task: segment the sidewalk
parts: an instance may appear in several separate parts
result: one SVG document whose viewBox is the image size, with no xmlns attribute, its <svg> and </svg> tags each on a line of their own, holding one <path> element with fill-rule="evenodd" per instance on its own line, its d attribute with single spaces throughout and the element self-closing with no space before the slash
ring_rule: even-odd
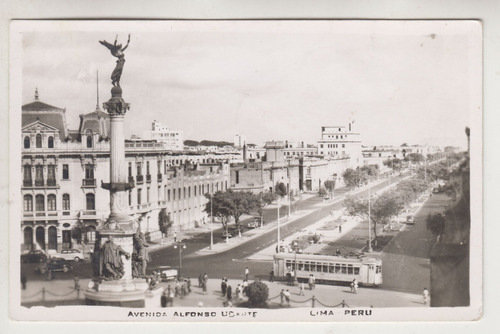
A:
<svg viewBox="0 0 500 334">
<path fill-rule="evenodd" d="M 314 307 L 342 307 L 342 303 L 347 307 L 373 307 L 377 308 L 386 307 L 425 307 L 421 294 L 414 294 L 388 291 L 377 288 L 360 287 L 357 294 L 352 294 L 348 286 L 317 285 L 314 290 L 304 290 L 304 296 L 299 296 L 299 287 L 293 286 L 287 286 L 285 282 L 272 282 L 262 281 L 269 287 L 268 308 L 312 308 L 312 296 L 315 298 Z M 28 307 L 35 306 L 45 306 L 50 307 L 64 305 L 85 305 L 85 299 L 84 292 L 89 280 L 80 280 L 82 290 L 78 293 L 74 288 L 73 280 L 55 280 L 53 281 L 38 281 L 28 282 L 26 290 L 21 290 L 21 304 Z M 198 286 L 197 278 L 191 278 L 192 286 L 192 292 L 183 298 L 175 297 L 173 307 L 223 307 L 223 303 L 227 300 L 221 293 L 220 286 L 221 278 L 209 278 L 206 294 Z M 236 285 L 243 283 L 237 280 L 227 280 L 233 291 L 233 307 L 237 307 L 238 305 L 247 301 L 247 297 L 243 295 L 239 303 L 235 298 Z M 289 289 L 291 296 L 291 305 L 281 305 L 280 293 L 282 289 Z M 159 295 L 146 307 L 161 308 Z M 167 285 L 174 286 L 173 282 L 161 282 L 159 288 L 164 289 Z M 44 302 L 42 300 L 42 288 L 45 288 Z"/>
</svg>

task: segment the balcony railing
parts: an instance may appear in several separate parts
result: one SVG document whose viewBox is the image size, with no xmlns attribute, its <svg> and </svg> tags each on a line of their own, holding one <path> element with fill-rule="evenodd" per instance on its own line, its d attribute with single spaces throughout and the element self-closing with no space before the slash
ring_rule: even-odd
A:
<svg viewBox="0 0 500 334">
<path fill-rule="evenodd" d="M 137 175 L 137 184 L 142 184 L 144 181 L 144 176 L 142 175 Z"/>
<path fill-rule="evenodd" d="M 82 186 L 87 187 L 96 187 L 96 179 L 92 178 L 90 179 L 82 179 Z"/>
<path fill-rule="evenodd" d="M 146 181 L 147 183 L 151 183 L 151 180 L 152 178 L 150 174 L 147 174 L 146 177 Z"/>
<path fill-rule="evenodd" d="M 96 210 L 83 210 L 82 213 L 83 216 L 95 216 L 96 214 Z"/>
<path fill-rule="evenodd" d="M 62 214 L 66 216 L 69 215 L 70 215 L 70 211 L 63 211 Z"/>
<path fill-rule="evenodd" d="M 23 186 L 26 187 L 32 187 L 33 183 L 32 180 L 23 180 Z"/>
<path fill-rule="evenodd" d="M 167 201 L 163 200 L 159 201 L 158 202 L 158 206 L 162 206 L 166 205 Z"/>
<path fill-rule="evenodd" d="M 39 187 L 44 186 L 44 180 L 35 180 L 35 186 Z"/>
<path fill-rule="evenodd" d="M 45 216 L 47 214 L 44 212 L 36 212 L 36 216 L 39 217 Z"/>
<path fill-rule="evenodd" d="M 25 217 L 33 217 L 34 215 L 34 213 L 32 212 L 24 212 L 23 215 Z"/>
<path fill-rule="evenodd" d="M 57 216 L 58 215 L 57 211 L 51 211 L 53 212 L 48 212 L 48 214 L 46 215 L 51 216 Z"/>
<path fill-rule="evenodd" d="M 47 182 L 47 186 L 56 186 L 56 180 L 54 179 L 48 179 Z"/>
<path fill-rule="evenodd" d="M 158 182 L 161 182 L 162 180 L 162 174 L 160 173 L 157 174 Z"/>
<path fill-rule="evenodd" d="M 135 182 L 134 177 L 130 176 L 128 178 L 128 182 L 131 183 L 135 184 Z"/>
</svg>

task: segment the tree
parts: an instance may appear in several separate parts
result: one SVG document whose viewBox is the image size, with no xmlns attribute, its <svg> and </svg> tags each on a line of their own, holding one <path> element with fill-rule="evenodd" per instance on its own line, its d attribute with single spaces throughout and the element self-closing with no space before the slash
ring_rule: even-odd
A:
<svg viewBox="0 0 500 334">
<path fill-rule="evenodd" d="M 368 175 L 366 171 L 359 169 L 354 170 L 354 169 L 349 168 L 344 171 L 342 175 L 344 181 L 346 185 L 349 189 L 360 187 L 368 182 Z"/>
<path fill-rule="evenodd" d="M 234 192 L 231 190 L 227 190 L 227 198 L 230 202 L 228 206 L 230 215 L 234 218 L 236 227 L 239 228 L 239 222 L 241 215 L 245 214 L 249 214 L 251 210 L 255 208 L 255 198 L 251 192 Z"/>
<path fill-rule="evenodd" d="M 378 196 L 375 196 L 370 202 L 370 218 L 374 225 L 374 236 L 377 237 L 377 224 L 382 224 L 387 222 L 392 217 L 398 214 L 402 208 L 402 203 L 397 193 L 387 191 Z M 368 208 L 369 204 L 367 198 L 359 199 L 348 195 L 344 201 L 344 206 L 350 216 L 358 216 L 364 218 L 368 218 Z"/>
<path fill-rule="evenodd" d="M 278 182 L 275 187 L 275 191 L 276 195 L 282 197 L 286 196 L 287 192 L 287 188 L 285 184 L 282 182 Z"/>
<path fill-rule="evenodd" d="M 390 167 L 393 171 L 400 170 L 402 167 L 402 160 L 394 157 L 395 158 L 390 158 L 383 161 L 383 164 L 386 166 Z"/>
<path fill-rule="evenodd" d="M 409 162 L 418 164 L 424 161 L 424 157 L 422 154 L 416 153 L 411 153 L 407 155 L 406 155 L 404 159 L 405 161 L 409 161 Z"/>
<path fill-rule="evenodd" d="M 219 220 L 225 229 L 227 228 L 227 224 L 231 216 L 231 203 L 228 199 L 227 192 L 218 191 L 212 196 L 208 193 L 204 195 L 208 200 L 205 206 L 204 210 L 208 215 L 212 215 L 211 214 Z"/>
<path fill-rule="evenodd" d="M 271 203 L 276 200 L 276 195 L 270 191 L 265 191 L 267 192 L 262 192 L 254 197 L 254 203 L 260 218 L 261 218 L 261 223 L 263 220 L 263 216 L 264 208 Z"/>
<path fill-rule="evenodd" d="M 445 218 L 443 214 L 439 213 L 435 214 L 429 214 L 426 220 L 426 224 L 427 230 L 431 232 L 433 235 L 437 236 L 441 235 L 444 230 L 445 222 Z"/>
<path fill-rule="evenodd" d="M 169 230 L 173 224 L 173 223 L 170 218 L 170 215 L 167 213 L 165 208 L 161 209 L 158 215 L 158 219 L 159 229 L 162 234 L 162 236 L 164 235 L 168 235 Z"/>
<path fill-rule="evenodd" d="M 248 285 L 247 292 L 248 299 L 251 306 L 255 307 L 259 307 L 266 306 L 267 300 L 269 296 L 269 291 L 268 286 L 264 283 L 260 281 L 254 281 Z"/>
<path fill-rule="evenodd" d="M 369 178 L 374 178 L 378 176 L 379 174 L 379 170 L 378 165 L 375 165 L 371 164 L 373 165 L 368 165 L 356 168 L 363 172 L 366 172 Z"/>
<path fill-rule="evenodd" d="M 397 184 L 396 188 L 396 192 L 402 200 L 405 206 L 408 206 L 412 202 L 416 200 L 420 194 L 428 188 L 427 182 L 422 178 L 414 177 L 414 178 L 406 180 L 401 181 Z"/>
<path fill-rule="evenodd" d="M 336 182 L 335 180 L 328 180 L 324 182 L 324 185 L 327 191 L 331 194 L 333 194 L 335 188 Z"/>
</svg>

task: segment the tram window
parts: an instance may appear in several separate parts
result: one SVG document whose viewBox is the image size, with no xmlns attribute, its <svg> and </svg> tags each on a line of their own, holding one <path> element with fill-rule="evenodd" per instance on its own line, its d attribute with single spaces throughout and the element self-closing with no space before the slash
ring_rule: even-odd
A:
<svg viewBox="0 0 500 334">
<path fill-rule="evenodd" d="M 354 275 L 359 275 L 360 268 L 358 267 L 354 267 Z"/>
<path fill-rule="evenodd" d="M 340 274 L 341 272 L 341 268 L 340 264 L 335 264 L 335 272 L 336 274 Z"/>
<path fill-rule="evenodd" d="M 309 262 L 306 261 L 304 265 L 304 271 L 310 271 L 310 267 Z"/>
<path fill-rule="evenodd" d="M 376 273 L 381 273 L 382 271 L 382 270 L 381 266 L 376 266 Z"/>
<path fill-rule="evenodd" d="M 323 263 L 323 271 L 324 273 L 328 273 L 328 269 L 329 267 L 328 263 Z"/>
<path fill-rule="evenodd" d="M 329 267 L 329 273 L 334 273 L 335 265 L 334 264 L 330 264 Z"/>
<path fill-rule="evenodd" d="M 353 266 L 352 265 L 348 265 L 348 274 L 351 275 L 353 274 Z"/>
<path fill-rule="evenodd" d="M 342 274 L 346 274 L 347 273 L 347 269 L 345 264 L 342 264 Z"/>
<path fill-rule="evenodd" d="M 303 270 L 304 266 L 302 261 L 299 261 L 297 262 L 298 270 Z"/>
</svg>

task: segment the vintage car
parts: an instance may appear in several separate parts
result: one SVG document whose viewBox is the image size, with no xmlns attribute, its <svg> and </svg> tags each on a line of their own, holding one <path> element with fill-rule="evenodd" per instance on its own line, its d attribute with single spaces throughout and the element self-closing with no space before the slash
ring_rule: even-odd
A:
<svg viewBox="0 0 500 334">
<path fill-rule="evenodd" d="M 254 217 L 248 222 L 247 227 L 251 229 L 260 227 L 261 221 L 260 217 Z M 262 221 L 262 226 L 264 223 L 264 221 Z"/>
<path fill-rule="evenodd" d="M 49 270 L 53 272 L 67 272 L 71 270 L 72 268 L 71 264 L 66 260 L 62 258 L 51 257 L 45 262 L 36 268 L 35 270 L 43 274 L 47 273 Z"/>
<path fill-rule="evenodd" d="M 47 257 L 43 251 L 41 250 L 32 250 L 25 254 L 22 254 L 21 257 L 21 261 L 24 263 L 26 263 L 31 262 L 29 263 L 38 262 L 42 262 L 46 261 Z"/>
<path fill-rule="evenodd" d="M 61 253 L 57 254 L 56 257 L 62 258 L 67 260 L 69 261 L 73 261 L 77 262 L 84 259 L 84 255 L 80 250 L 74 249 L 65 249 L 67 250 L 62 250 Z"/>
<path fill-rule="evenodd" d="M 157 268 L 158 273 L 159 272 L 161 282 L 162 281 L 166 281 L 173 280 L 178 276 L 178 272 L 177 269 L 174 269 L 169 266 L 161 266 Z"/>
</svg>

